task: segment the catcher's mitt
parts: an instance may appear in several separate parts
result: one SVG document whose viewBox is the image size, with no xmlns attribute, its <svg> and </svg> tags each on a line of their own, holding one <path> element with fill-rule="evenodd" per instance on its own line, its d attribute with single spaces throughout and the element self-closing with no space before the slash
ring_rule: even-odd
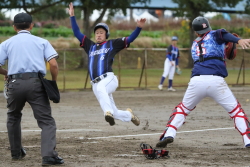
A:
<svg viewBox="0 0 250 167">
<path fill-rule="evenodd" d="M 230 60 L 233 60 L 236 56 L 237 50 L 236 43 L 231 42 L 227 42 L 229 43 L 226 43 L 225 52 L 225 57 Z M 235 33 L 232 33 L 234 36 L 238 37 L 240 36 Z"/>
</svg>

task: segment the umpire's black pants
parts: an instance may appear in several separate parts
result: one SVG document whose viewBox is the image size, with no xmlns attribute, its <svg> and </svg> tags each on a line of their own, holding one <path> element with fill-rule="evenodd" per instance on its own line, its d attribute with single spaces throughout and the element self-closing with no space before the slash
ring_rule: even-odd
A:
<svg viewBox="0 0 250 167">
<path fill-rule="evenodd" d="M 45 91 L 39 78 L 35 78 L 23 79 L 10 79 L 8 86 L 8 94 L 7 105 L 8 109 L 7 126 L 10 145 L 12 155 L 19 153 L 22 146 L 21 139 L 21 124 L 22 110 L 26 102 L 29 103 L 33 111 L 34 116 L 37 121 L 38 125 L 42 130 L 41 135 L 41 153 L 42 157 L 47 156 L 53 156 L 51 157 L 59 156 L 55 150 L 56 144 L 56 126 L 55 121 L 51 114 L 51 109 L 49 100 Z"/>
</svg>

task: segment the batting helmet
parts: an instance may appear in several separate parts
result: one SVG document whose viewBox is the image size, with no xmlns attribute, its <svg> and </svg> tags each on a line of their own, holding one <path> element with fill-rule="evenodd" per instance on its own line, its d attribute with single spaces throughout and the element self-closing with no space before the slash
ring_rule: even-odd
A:
<svg viewBox="0 0 250 167">
<path fill-rule="evenodd" d="M 173 36 L 172 39 L 172 41 L 177 41 L 178 39 L 178 37 L 177 36 Z"/>
<path fill-rule="evenodd" d="M 192 25 L 193 30 L 197 32 L 199 34 L 204 34 L 212 30 L 210 26 L 209 21 L 204 17 L 198 16 L 200 17 L 197 17 L 193 20 Z"/>
<path fill-rule="evenodd" d="M 96 29 L 101 28 L 103 28 L 106 32 L 106 39 L 108 39 L 109 35 L 109 28 L 107 24 L 103 23 L 99 23 L 95 26 L 94 31 L 95 33 Z"/>
</svg>

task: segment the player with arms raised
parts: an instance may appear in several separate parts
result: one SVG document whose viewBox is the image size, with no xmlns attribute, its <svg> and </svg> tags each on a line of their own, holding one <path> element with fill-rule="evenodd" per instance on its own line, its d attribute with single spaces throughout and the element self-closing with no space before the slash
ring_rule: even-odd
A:
<svg viewBox="0 0 250 167">
<path fill-rule="evenodd" d="M 244 111 L 241 107 L 241 104 L 237 100 L 228 86 L 224 78 L 228 76 L 225 61 L 225 44 L 228 42 L 238 43 L 243 49 L 250 47 L 250 39 L 241 39 L 235 36 L 223 29 L 216 30 L 212 30 L 207 19 L 203 17 L 197 17 L 192 21 L 192 26 L 198 38 L 194 40 L 191 51 L 194 64 L 190 81 L 182 101 L 179 105 L 176 106 L 172 113 L 166 126 L 167 127 L 162 135 L 161 134 L 160 141 L 155 145 L 158 147 L 166 147 L 167 144 L 173 142 L 176 135 L 176 131 L 181 127 L 184 122 L 186 117 L 204 97 L 210 97 L 223 107 L 228 113 L 230 117 L 234 120 L 235 128 L 239 131 L 243 138 L 244 146 L 248 148 L 250 147 L 250 128 L 249 121 Z"/>
<path fill-rule="evenodd" d="M 115 55 L 121 50 L 128 47 L 130 43 L 134 41 L 139 34 L 141 30 L 145 23 L 146 19 L 141 19 L 137 21 L 137 26 L 133 33 L 129 37 L 117 38 L 119 39 L 106 40 L 109 36 L 109 28 L 107 24 L 103 23 L 99 23 L 95 26 L 94 31 L 96 43 L 92 41 L 87 37 L 81 33 L 75 19 L 74 12 L 73 4 L 71 2 L 68 8 L 72 27 L 75 37 L 80 41 L 80 45 L 85 51 L 88 55 L 88 60 L 89 70 L 91 81 L 93 91 L 96 97 L 100 104 L 105 116 L 105 119 L 112 127 L 115 123 L 114 118 L 125 122 L 129 122 L 131 121 L 137 126 L 141 123 L 138 117 L 134 115 L 131 109 L 123 110 L 118 110 L 113 99 L 112 94 L 118 86 L 118 79 L 114 74 L 112 68 L 113 60 Z"/>
</svg>

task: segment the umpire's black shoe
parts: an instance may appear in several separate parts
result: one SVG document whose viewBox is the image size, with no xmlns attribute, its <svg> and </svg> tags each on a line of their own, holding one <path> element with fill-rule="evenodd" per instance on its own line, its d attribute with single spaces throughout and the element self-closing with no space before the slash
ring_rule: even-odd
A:
<svg viewBox="0 0 250 167">
<path fill-rule="evenodd" d="M 44 158 L 43 156 L 42 162 L 42 166 L 59 165 L 64 163 L 64 161 L 61 157 L 57 156 L 58 157 L 53 157 L 45 156 Z"/>
<path fill-rule="evenodd" d="M 173 142 L 174 140 L 174 138 L 170 136 L 166 137 L 163 137 L 156 145 L 156 147 L 166 147 L 167 145 L 168 144 Z"/>
<path fill-rule="evenodd" d="M 20 152 L 16 154 L 12 154 L 12 160 L 19 160 L 23 159 L 26 155 L 26 150 L 23 148 L 21 148 Z"/>
</svg>

